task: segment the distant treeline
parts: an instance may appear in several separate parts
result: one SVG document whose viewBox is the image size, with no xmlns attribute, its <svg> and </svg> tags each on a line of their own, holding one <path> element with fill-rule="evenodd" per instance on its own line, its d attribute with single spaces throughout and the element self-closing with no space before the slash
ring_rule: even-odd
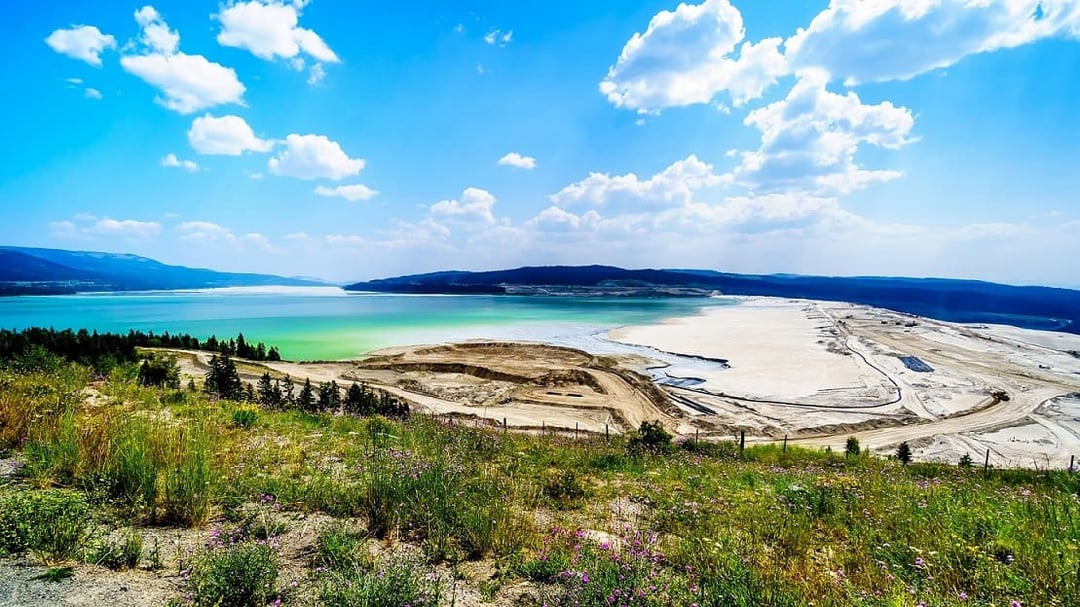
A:
<svg viewBox="0 0 1080 607">
<path fill-rule="evenodd" d="M 126 334 L 89 332 L 85 328 L 78 331 L 37 328 L 30 328 L 20 331 L 0 329 L 0 361 L 8 361 L 37 349 L 42 350 L 70 361 L 90 366 L 99 371 L 106 371 L 120 364 L 136 362 L 139 358 L 136 349 L 152 347 L 210 351 L 237 357 L 260 361 L 276 361 L 282 359 L 275 346 L 268 347 L 261 342 L 252 345 L 240 333 L 235 339 L 219 340 L 214 335 L 203 341 L 192 335 L 130 331 Z"/>
</svg>

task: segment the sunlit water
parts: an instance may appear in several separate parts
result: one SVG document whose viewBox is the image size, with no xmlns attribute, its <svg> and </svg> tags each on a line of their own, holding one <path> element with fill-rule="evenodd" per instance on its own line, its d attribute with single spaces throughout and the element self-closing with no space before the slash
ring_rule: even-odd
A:
<svg viewBox="0 0 1080 607">
<path fill-rule="evenodd" d="M 296 360 L 338 360 L 358 357 L 368 352 L 389 346 L 434 343 L 472 339 L 505 339 L 539 341 L 583 348 L 598 353 L 626 350 L 602 339 L 605 331 L 621 326 L 652 323 L 665 318 L 691 315 L 708 306 L 731 305 L 733 301 L 716 298 L 632 298 L 402 295 L 349 293 L 335 288 L 239 288 L 197 291 L 0 298 L 0 328 L 20 329 L 34 326 L 120 332 L 135 330 L 192 334 L 199 337 L 231 337 L 242 331 L 247 339 L 277 346 L 285 358 Z"/>
</svg>

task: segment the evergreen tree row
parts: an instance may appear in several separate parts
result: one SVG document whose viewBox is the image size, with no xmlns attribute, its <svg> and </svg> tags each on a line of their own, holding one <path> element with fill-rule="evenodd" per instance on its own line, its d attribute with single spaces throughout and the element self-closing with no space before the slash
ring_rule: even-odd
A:
<svg viewBox="0 0 1080 607">
<path fill-rule="evenodd" d="M 297 385 L 288 374 L 283 380 L 271 379 L 269 373 L 263 373 L 254 391 L 254 399 L 261 405 L 269 409 L 296 409 L 310 413 L 325 412 L 340 412 L 359 416 L 382 415 L 390 417 L 407 417 L 409 413 L 409 405 L 384 391 L 372 388 L 365 383 L 354 383 L 346 390 L 335 381 L 325 382 L 315 387 L 308 378 L 297 389 Z"/>
<path fill-rule="evenodd" d="M 138 361 L 137 347 L 155 347 L 211 351 L 226 355 L 260 361 L 276 361 L 281 359 L 279 351 L 260 342 L 253 345 L 245 339 L 242 333 L 234 339 L 220 340 L 213 335 L 204 341 L 187 334 L 173 335 L 167 332 L 160 334 L 131 330 L 127 334 L 90 332 L 84 329 L 78 331 L 34 328 L 17 331 L 0 329 L 0 361 L 8 361 L 37 348 L 70 361 L 90 366 L 101 372 L 106 372 L 115 366 Z"/>
</svg>

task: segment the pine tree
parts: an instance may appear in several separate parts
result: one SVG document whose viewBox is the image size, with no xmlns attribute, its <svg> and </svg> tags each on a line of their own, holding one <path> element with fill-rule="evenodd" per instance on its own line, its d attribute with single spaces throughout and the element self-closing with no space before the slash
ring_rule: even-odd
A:
<svg viewBox="0 0 1080 607">
<path fill-rule="evenodd" d="M 912 455 L 910 447 L 906 441 L 903 441 L 898 447 L 896 453 L 896 458 L 905 466 L 909 464 L 912 460 Z"/>
<path fill-rule="evenodd" d="M 210 369 L 207 373 L 204 388 L 205 392 L 216 395 L 220 398 L 237 401 L 242 399 L 244 395 L 244 388 L 237 371 L 234 362 L 225 354 L 212 356 L 210 363 Z"/>
<path fill-rule="evenodd" d="M 296 403 L 296 398 L 294 384 L 290 376 L 286 375 L 281 385 L 282 393 L 281 404 L 287 408 L 295 407 Z"/>
<path fill-rule="evenodd" d="M 268 351 L 266 359 L 270 361 L 280 361 L 281 357 L 276 347 L 271 346 Z"/>
<path fill-rule="evenodd" d="M 267 372 L 260 377 L 258 384 L 258 399 L 260 404 L 269 408 L 276 406 L 276 404 L 274 397 L 273 387 L 269 373 Z"/>
<path fill-rule="evenodd" d="M 297 403 L 301 410 L 308 412 L 314 412 L 316 409 L 316 400 L 315 393 L 309 378 L 308 378 L 301 389 L 297 399 Z"/>
<path fill-rule="evenodd" d="M 253 385 L 250 383 L 246 383 L 244 389 L 244 394 L 243 398 L 245 402 L 254 403 L 257 397 Z"/>
</svg>

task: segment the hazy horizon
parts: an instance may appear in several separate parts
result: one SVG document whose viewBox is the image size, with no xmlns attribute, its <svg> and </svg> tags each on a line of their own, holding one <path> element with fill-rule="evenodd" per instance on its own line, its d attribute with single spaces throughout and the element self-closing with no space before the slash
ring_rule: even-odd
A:
<svg viewBox="0 0 1080 607">
<path fill-rule="evenodd" d="M 10 159 L 0 170 L 0 242 L 10 245 L 132 253 L 175 265 L 320 278 L 337 283 L 448 269 L 483 270 L 531 265 L 612 265 L 630 268 L 702 268 L 741 273 L 965 278 L 1015 284 L 1080 288 L 1072 260 L 1080 256 L 1080 174 L 1073 165 L 1080 154 L 1080 115 L 1073 108 L 1080 62 L 1080 4 L 1074 0 L 1012 0 L 994 3 L 820 0 L 775 5 L 735 0 L 550 2 L 534 6 L 432 3 L 362 6 L 341 0 L 162 1 L 147 5 L 66 0 L 50 4 L 13 3 L 0 7 L 2 43 L 12 56 L 0 105 L 9 116 Z"/>
</svg>

